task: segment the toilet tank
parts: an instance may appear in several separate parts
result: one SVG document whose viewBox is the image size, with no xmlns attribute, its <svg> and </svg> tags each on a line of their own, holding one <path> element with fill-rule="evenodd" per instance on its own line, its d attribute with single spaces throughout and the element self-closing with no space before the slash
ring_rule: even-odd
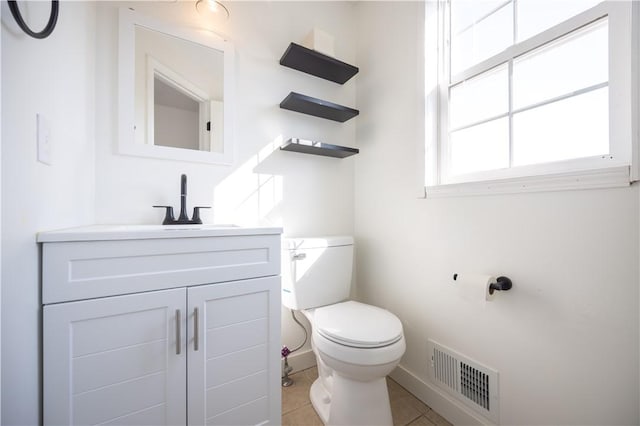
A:
<svg viewBox="0 0 640 426">
<path fill-rule="evenodd" d="M 349 297 L 351 284 L 353 260 L 353 238 L 349 236 L 333 236 L 331 237 L 297 238 L 287 238 L 283 239 L 282 266 L 282 304 L 289 308 L 298 310 L 328 305 L 345 300 Z"/>
</svg>

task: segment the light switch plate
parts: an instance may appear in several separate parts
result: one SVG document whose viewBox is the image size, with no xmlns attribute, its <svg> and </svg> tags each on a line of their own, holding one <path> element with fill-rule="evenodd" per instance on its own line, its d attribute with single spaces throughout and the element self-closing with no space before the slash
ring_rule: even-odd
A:
<svg viewBox="0 0 640 426">
<path fill-rule="evenodd" d="M 49 165 L 51 165 L 51 142 L 50 127 L 47 119 L 41 114 L 36 114 L 37 128 L 37 158 L 39 162 Z"/>
</svg>

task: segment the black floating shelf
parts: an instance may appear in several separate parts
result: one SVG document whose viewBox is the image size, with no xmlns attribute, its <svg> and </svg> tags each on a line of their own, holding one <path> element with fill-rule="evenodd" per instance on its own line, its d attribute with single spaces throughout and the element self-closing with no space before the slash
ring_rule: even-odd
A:
<svg viewBox="0 0 640 426">
<path fill-rule="evenodd" d="M 284 142 L 286 143 L 279 148 L 282 150 L 302 153 L 326 156 L 337 158 L 344 158 L 359 153 L 359 149 L 306 140 L 296 138 L 292 138 Z"/>
<path fill-rule="evenodd" d="M 297 93 L 291 92 L 280 104 L 281 108 L 327 119 L 340 122 L 344 122 L 358 115 L 359 111 L 351 108 Z"/>
<path fill-rule="evenodd" d="M 343 84 L 358 73 L 359 69 L 356 67 L 316 51 L 291 42 L 280 60 L 280 64 L 315 76 L 341 84 Z"/>
</svg>

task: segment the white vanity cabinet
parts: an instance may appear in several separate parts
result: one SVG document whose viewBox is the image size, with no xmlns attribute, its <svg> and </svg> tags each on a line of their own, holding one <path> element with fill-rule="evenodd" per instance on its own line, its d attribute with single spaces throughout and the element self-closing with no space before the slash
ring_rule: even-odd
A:
<svg viewBox="0 0 640 426">
<path fill-rule="evenodd" d="M 131 230 L 109 227 L 95 227 L 38 234 L 42 247 L 43 301 L 43 400 L 45 425 L 78 424 L 141 425 L 280 424 L 280 228 L 178 228 L 149 226 Z"/>
</svg>

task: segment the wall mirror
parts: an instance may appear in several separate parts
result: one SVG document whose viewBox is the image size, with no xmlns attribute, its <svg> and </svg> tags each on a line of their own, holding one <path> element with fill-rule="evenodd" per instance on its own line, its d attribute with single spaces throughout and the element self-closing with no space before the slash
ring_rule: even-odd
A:
<svg viewBox="0 0 640 426">
<path fill-rule="evenodd" d="M 119 13 L 119 136 L 118 151 L 122 154 L 186 161 L 202 162 L 218 164 L 231 164 L 233 159 L 232 131 L 233 79 L 233 50 L 230 44 L 212 33 L 165 23 L 143 15 L 130 9 L 122 8 Z"/>
</svg>

